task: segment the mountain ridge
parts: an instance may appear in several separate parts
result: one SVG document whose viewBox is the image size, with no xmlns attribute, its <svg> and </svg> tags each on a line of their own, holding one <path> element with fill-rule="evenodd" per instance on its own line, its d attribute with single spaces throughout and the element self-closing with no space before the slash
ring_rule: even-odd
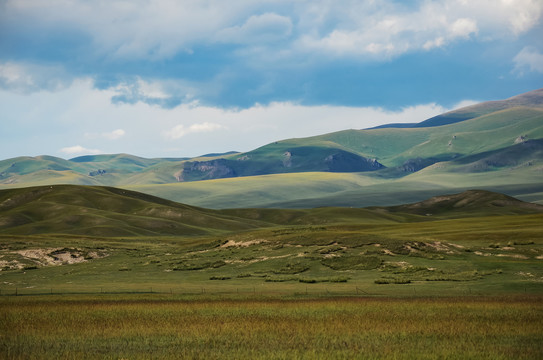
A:
<svg viewBox="0 0 543 360">
<path fill-rule="evenodd" d="M 314 173 L 340 174 L 333 179 L 354 178 L 345 174 L 355 174 L 358 179 L 343 188 L 332 183 L 314 188 L 322 199 L 356 190 L 367 194 L 369 187 L 378 182 L 384 198 L 407 180 L 417 182 L 412 186 L 414 191 L 442 189 L 446 191 L 484 186 L 489 190 L 508 185 L 521 187 L 534 183 L 542 184 L 536 179 L 543 166 L 543 152 L 541 147 L 543 136 L 543 88 L 503 100 L 482 103 L 455 110 L 441 115 L 448 117 L 458 114 L 470 114 L 471 118 L 432 126 L 422 126 L 433 118 L 420 122 L 421 126 L 407 128 L 377 128 L 366 130 L 345 130 L 311 137 L 276 141 L 244 153 L 233 152 L 205 155 L 195 158 L 158 158 L 148 159 L 128 154 L 86 155 L 67 160 L 46 155 L 35 157 L 19 157 L 0 161 L 0 188 L 7 188 L 57 184 L 72 184 L 121 187 L 141 190 L 178 200 L 183 189 L 196 189 L 191 183 L 224 179 L 239 190 L 225 194 L 209 194 L 220 202 L 213 205 L 204 199 L 192 196 L 195 205 L 205 205 L 213 208 L 254 205 L 254 199 L 264 192 L 267 199 L 261 206 L 301 200 L 306 196 L 300 188 L 309 184 L 301 177 L 281 175 Z M 282 182 L 292 183 L 291 190 L 282 197 L 273 199 L 282 183 L 270 183 L 265 176 L 271 176 Z M 253 191 L 245 186 L 250 176 L 256 181 L 268 182 L 268 187 Z M 531 199 L 536 200 L 543 199 L 543 191 L 537 191 Z M 248 199 L 245 203 L 236 204 L 239 198 Z M 166 186 L 170 194 L 156 187 Z M 494 180 L 498 171 L 503 173 L 498 180 Z M 430 183 L 423 175 L 431 174 Z M 456 175 L 456 181 L 447 180 Z"/>
<path fill-rule="evenodd" d="M 447 112 L 430 118 L 418 123 L 409 123 L 385 124 L 370 129 L 387 128 L 407 128 L 430 127 L 446 125 L 467 120 L 493 112 L 516 107 L 538 107 L 543 108 L 543 89 L 537 89 L 532 91 L 521 94 L 502 100 L 487 101 Z"/>
</svg>

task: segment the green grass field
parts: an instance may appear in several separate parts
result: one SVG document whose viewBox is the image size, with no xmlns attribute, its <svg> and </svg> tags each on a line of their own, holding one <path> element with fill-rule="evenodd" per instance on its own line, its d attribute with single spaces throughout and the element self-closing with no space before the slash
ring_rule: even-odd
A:
<svg viewBox="0 0 543 360">
<path fill-rule="evenodd" d="M 478 298 L 466 297 L 444 298 L 322 298 L 318 299 L 234 298 L 217 300 L 196 296 L 189 298 L 159 295 L 119 296 L 89 296 L 0 297 L 0 356 L 5 359 L 276 359 L 426 359 L 449 358 L 504 359 L 534 359 L 542 357 L 543 298 L 539 297 L 504 297 Z"/>
<path fill-rule="evenodd" d="M 430 296 L 475 294 L 486 295 L 517 294 L 540 294 L 543 290 L 543 207 L 527 203 L 496 193 L 473 191 L 431 199 L 420 203 L 390 208 L 319 208 L 302 210 L 252 209 L 212 210 L 192 207 L 138 193 L 112 188 L 65 186 L 50 186 L 0 192 L 0 293 L 6 295 L 24 295 L 50 293 L 155 292 L 186 294 L 203 292 L 216 293 L 232 293 L 291 294 L 295 293 L 397 295 L 414 294 Z"/>
<path fill-rule="evenodd" d="M 291 295 L 296 293 L 350 295 L 415 295 L 438 296 L 525 294 L 543 294 L 543 262 L 542 215 L 508 215 L 424 221 L 397 222 L 374 219 L 358 225 L 352 223 L 348 210 L 343 216 L 347 224 L 332 223 L 328 224 L 279 226 L 214 236 L 113 237 L 105 238 L 76 235 L 4 235 L 0 237 L 1 251 L 0 292 L 4 295 L 24 295 L 58 293 L 149 292 L 184 294 L 236 294 Z M 303 216 L 300 221 L 306 222 L 311 220 Z"/>
<path fill-rule="evenodd" d="M 524 203 L 500 194 L 477 191 L 431 199 L 421 203 L 389 208 L 242 209 L 214 210 L 195 208 L 120 188 L 56 186 L 2 191 L 0 199 L 0 358 L 13 359 L 221 359 L 225 358 L 286 359 L 429 359 L 438 358 L 533 359 L 542 357 L 543 323 L 543 211 L 538 205 Z"/>
</svg>

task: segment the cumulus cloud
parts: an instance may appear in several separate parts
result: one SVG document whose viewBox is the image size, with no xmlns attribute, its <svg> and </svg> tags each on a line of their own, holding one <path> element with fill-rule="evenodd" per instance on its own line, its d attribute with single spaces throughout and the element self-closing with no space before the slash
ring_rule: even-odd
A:
<svg viewBox="0 0 543 360">
<path fill-rule="evenodd" d="M 473 35 L 477 34 L 479 30 L 477 20 L 469 17 L 461 17 L 462 12 L 453 13 L 432 4 L 428 4 L 408 13 L 378 14 L 374 17 L 369 14 L 366 19 L 348 24 L 341 29 L 335 29 L 324 37 L 316 38 L 312 35 L 306 35 L 301 39 L 300 44 L 303 48 L 314 50 L 319 49 L 332 52 L 337 55 L 369 55 L 375 58 L 395 56 L 411 51 L 426 50 L 447 45 L 451 42 L 469 38 Z"/>
<path fill-rule="evenodd" d="M 188 127 L 186 127 L 182 124 L 177 125 L 168 131 L 164 132 L 164 136 L 169 139 L 175 140 L 192 133 L 212 132 L 221 129 L 225 128 L 222 124 L 205 122 L 203 123 L 199 123 L 193 124 Z"/>
<path fill-rule="evenodd" d="M 528 31 L 538 24 L 543 12 L 543 2 L 536 0 L 482 0 L 478 1 L 456 0 L 442 0 L 430 2 L 425 1 L 413 6 L 399 5 L 389 1 L 365 3 L 357 8 L 352 4 L 344 9 L 339 10 L 331 5 L 320 13 L 319 20 L 310 31 L 304 32 L 298 41 L 299 46 L 307 51 L 320 51 L 338 56 L 369 56 L 375 59 L 397 56 L 407 52 L 426 50 L 446 46 L 451 43 L 472 38 L 486 40 L 513 37 Z M 323 32 L 322 24 L 328 24 L 334 23 L 333 27 Z M 308 19 L 305 24 L 313 24 Z"/>
<path fill-rule="evenodd" d="M 89 149 L 84 147 L 80 145 L 74 145 L 76 146 L 65 147 L 61 149 L 60 150 L 61 153 L 71 156 L 77 155 L 88 154 L 101 154 L 102 152 L 101 150 L 95 149 Z"/>
<path fill-rule="evenodd" d="M 117 129 L 110 132 L 102 133 L 102 136 L 107 139 L 111 140 L 115 140 L 119 139 L 125 135 L 125 131 L 122 129 Z"/>
<path fill-rule="evenodd" d="M 217 35 L 216 39 L 223 42 L 238 43 L 251 43 L 274 42 L 288 37 L 291 33 L 293 25 L 290 18 L 273 13 L 266 13 L 261 15 L 254 15 L 248 18 L 244 24 L 235 26 L 220 30 Z"/>
<path fill-rule="evenodd" d="M 180 1 L 162 0 L 129 2 L 118 0 L 88 2 L 83 0 L 66 1 L 6 0 L 3 6 L 3 20 L 9 27 L 25 23 L 37 32 L 54 32 L 61 28 L 86 35 L 93 54 L 108 58 L 125 59 L 142 58 L 156 60 L 170 58 L 178 54 L 191 54 L 194 47 L 201 44 L 212 45 L 217 42 L 254 45 L 254 43 L 267 44 L 289 37 L 293 52 L 315 50 L 332 51 L 336 54 L 377 54 L 392 55 L 415 50 L 425 50 L 478 34 L 485 38 L 518 35 L 530 30 L 539 22 L 543 12 L 543 3 L 539 0 L 451 0 L 423 1 L 406 4 L 391 0 L 369 1 L 339 1 L 319 0 L 307 2 L 268 1 L 258 2 L 240 0 Z"/>
<path fill-rule="evenodd" d="M 128 2 L 123 0 L 95 1 L 76 0 L 72 1 L 6 0 L 4 6 L 4 17 L 14 23 L 25 23 L 33 29 L 52 30 L 65 27 L 82 33 L 90 37 L 93 52 L 110 59 L 129 58 L 164 59 L 183 52 L 190 53 L 192 45 L 212 38 L 219 29 L 232 26 L 239 16 L 252 11 L 254 6 L 243 1 L 223 1 L 213 0 L 207 3 L 198 1 L 173 1 L 169 0 L 135 1 Z"/>
<path fill-rule="evenodd" d="M 223 152 L 233 150 L 248 151 L 268 143 L 286 138 L 305 137 L 349 129 L 364 129 L 387 123 L 419 122 L 451 109 L 432 103 L 406 107 L 396 111 L 378 107 L 356 107 L 325 105 L 311 106 L 286 101 L 255 105 L 244 109 L 226 108 L 197 104 L 182 104 L 170 110 L 140 102 L 133 104 L 112 104 L 110 100 L 115 91 L 95 89 L 91 81 L 80 80 L 73 83 L 70 87 L 55 94 L 57 106 L 41 107 L 37 117 L 35 108 L 25 104 L 51 104 L 51 93 L 39 92 L 28 94 L 11 94 L 7 96 L 0 92 L 0 106 L 3 120 L 13 125 L 5 129 L 0 151 L 6 157 L 30 153 L 35 155 L 46 154 L 56 154 L 74 156 L 84 154 L 113 153 L 128 153 L 148 157 L 174 157 L 195 156 L 212 152 Z M 29 128 L 38 129 L 39 136 L 18 136 Z M 68 139 L 76 145 L 59 149 L 58 144 L 64 143 Z M 10 114 L 14 114 L 19 121 L 11 121 Z M 472 102 L 465 102 L 460 105 L 468 105 Z M 102 129 L 116 129 L 107 132 Z M 129 128 L 130 137 L 126 136 Z"/>
<path fill-rule="evenodd" d="M 472 34 L 477 32 L 477 26 L 476 22 L 472 19 L 466 18 L 460 18 L 453 22 L 450 26 L 450 32 L 453 38 L 468 38 Z"/>
<path fill-rule="evenodd" d="M 65 88 L 70 85 L 71 81 L 63 69 L 59 66 L 52 66 L 31 64 L 27 64 L 11 62 L 0 63 L 0 87 L 12 91 L 20 93 L 29 93 L 42 90 L 54 91 L 58 91 Z"/>
<path fill-rule="evenodd" d="M 447 0 L 402 2 L 394 0 L 358 1 L 344 0 L 284 1 L 211 0 L 207 1 L 137 0 L 133 1 L 109 0 L 88 1 L 84 0 L 0 0 L 2 8 L 0 12 L 0 88 L 25 93 L 44 90 L 59 91 L 70 85 L 73 79 L 84 77 L 98 79 L 96 87 L 112 89 L 111 101 L 117 105 L 142 103 L 165 108 L 174 108 L 193 101 L 230 106 L 249 106 L 257 102 L 292 99 L 315 103 L 315 92 L 308 87 L 326 87 L 336 69 L 348 62 L 386 62 L 406 54 L 434 51 L 467 41 L 491 43 L 495 40 L 505 39 L 512 40 L 540 25 L 543 8 L 542 0 Z M 362 66 L 355 70 L 359 76 L 366 69 Z"/>
<path fill-rule="evenodd" d="M 192 93 L 197 91 L 182 81 L 164 80 L 160 81 L 144 80 L 141 77 L 137 76 L 132 79 L 126 80 L 115 86 L 111 89 L 116 93 L 111 99 L 113 103 L 123 103 L 134 104 L 140 102 L 146 103 L 152 105 L 156 105 L 167 108 L 175 107 L 185 101 L 190 101 L 193 97 Z"/>
<path fill-rule="evenodd" d="M 515 64 L 515 71 L 521 74 L 523 74 L 525 70 L 532 72 L 536 72 L 543 73 L 543 55 L 534 48 L 532 47 L 525 47 L 515 56 L 513 60 Z"/>
</svg>

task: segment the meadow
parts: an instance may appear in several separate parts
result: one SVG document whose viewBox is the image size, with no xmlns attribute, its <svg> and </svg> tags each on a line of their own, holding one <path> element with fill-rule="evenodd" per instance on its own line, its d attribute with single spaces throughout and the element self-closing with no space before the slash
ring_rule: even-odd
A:
<svg viewBox="0 0 543 360">
<path fill-rule="evenodd" d="M 429 359 L 444 358 L 511 359 L 534 359 L 543 357 L 543 304 L 541 296 L 503 297 L 406 298 L 370 298 L 366 297 L 320 298 L 229 297 L 218 299 L 205 295 L 185 297 L 156 295 L 133 295 L 0 297 L 0 357 L 7 359 L 270 359 Z"/>
<path fill-rule="evenodd" d="M 542 358 L 543 322 L 543 214 L 540 207 L 493 193 L 475 191 L 428 200 L 422 203 L 385 208 L 246 209 L 214 210 L 196 208 L 114 188 L 52 186 L 1 193 L 3 225 L 0 241 L 0 359 L 231 359 L 431 359 L 438 358 L 529 359 Z"/>
</svg>

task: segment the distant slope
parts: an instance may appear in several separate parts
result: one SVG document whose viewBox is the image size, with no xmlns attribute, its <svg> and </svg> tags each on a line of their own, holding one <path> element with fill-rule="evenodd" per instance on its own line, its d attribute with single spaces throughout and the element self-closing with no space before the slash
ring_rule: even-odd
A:
<svg viewBox="0 0 543 360">
<path fill-rule="evenodd" d="M 366 156 L 373 155 L 379 162 L 388 167 L 400 166 L 406 161 L 417 158 L 432 158 L 440 161 L 456 159 L 486 151 L 494 150 L 510 146 L 523 139 L 538 139 L 543 138 L 543 109 L 521 108 L 514 108 L 497 112 L 461 122 L 443 126 L 427 128 L 395 129 L 351 130 L 328 134 L 308 139 L 307 141 L 327 143 L 332 142 L 349 150 Z"/>
<path fill-rule="evenodd" d="M 473 190 L 458 194 L 435 197 L 418 203 L 385 208 L 323 208 L 292 210 L 286 209 L 234 209 L 217 211 L 189 206 L 144 194 L 110 187 L 96 187 L 65 185 L 0 191 L 0 234 L 24 235 L 45 234 L 73 234 L 104 237 L 135 236 L 170 236 L 216 235 L 229 232 L 289 225 L 358 224 L 380 224 L 429 220 L 428 215 L 441 218 L 476 216 L 524 214 L 543 213 L 543 206 L 528 203 L 500 194 L 485 191 Z"/>
<path fill-rule="evenodd" d="M 291 173 L 317 171 L 330 172 L 356 172 L 373 171 L 385 167 L 374 159 L 369 159 L 337 147 L 317 146 L 298 146 L 294 143 L 278 142 L 228 159 L 218 159 L 206 161 L 189 161 L 184 163 L 183 169 L 179 176 L 182 181 L 189 181 L 260 175 L 283 173 Z"/>
<path fill-rule="evenodd" d="M 385 208 L 391 212 L 396 212 L 432 216 L 440 215 L 465 217 L 479 215 L 486 216 L 500 214 L 498 215 L 528 214 L 536 212 L 543 212 L 543 205 L 524 202 L 512 197 L 503 194 L 479 190 L 470 190 L 457 194 L 443 195 L 434 197 L 420 202 Z"/>
<path fill-rule="evenodd" d="M 230 217 L 212 210 L 198 208 L 177 203 L 145 194 L 115 188 L 66 185 L 26 188 L 0 191 L 0 233 L 4 233 L 24 235 L 40 233 L 58 233 L 97 236 L 145 236 L 168 235 L 201 235 L 212 234 L 228 231 L 249 229 L 262 226 L 260 222 Z"/>
<path fill-rule="evenodd" d="M 430 119 L 410 128 L 384 128 L 365 130 L 348 130 L 312 137 L 277 141 L 245 153 L 210 154 L 196 158 L 158 159 L 146 159 L 126 154 L 85 156 L 67 160 L 47 156 L 14 158 L 0 161 L 0 188 L 57 184 L 68 184 L 120 186 L 191 204 L 213 208 L 260 206 L 267 207 L 350 206 L 389 205 L 405 201 L 417 201 L 426 196 L 472 188 L 503 191 L 510 195 L 522 195 L 526 199 L 543 202 L 543 191 L 532 186 L 542 185 L 540 170 L 543 166 L 543 88 L 508 99 L 475 105 L 444 114 L 440 121 Z M 448 121 L 455 117 L 463 121 Z M 199 185 L 200 180 L 210 181 Z M 533 189 L 528 195 L 526 188 Z"/>
<path fill-rule="evenodd" d="M 468 120 L 502 110 L 519 107 L 543 108 L 543 89 L 539 89 L 515 96 L 505 100 L 491 101 L 481 103 L 444 113 L 418 123 L 412 123 L 388 124 L 379 126 L 374 128 L 416 128 L 441 126 Z"/>
<path fill-rule="evenodd" d="M 24 157 L 13 158 L 0 161 L 0 183 L 7 184 L 24 184 L 28 186 L 36 185 L 57 184 L 102 185 L 113 185 L 121 183 L 129 177 L 153 170 L 156 165 L 166 165 L 184 160 L 185 159 L 148 159 L 126 154 L 115 154 L 113 155 L 91 155 L 78 157 L 68 160 L 50 156 Z M 175 181 L 173 174 L 169 174 L 169 181 Z"/>
</svg>

